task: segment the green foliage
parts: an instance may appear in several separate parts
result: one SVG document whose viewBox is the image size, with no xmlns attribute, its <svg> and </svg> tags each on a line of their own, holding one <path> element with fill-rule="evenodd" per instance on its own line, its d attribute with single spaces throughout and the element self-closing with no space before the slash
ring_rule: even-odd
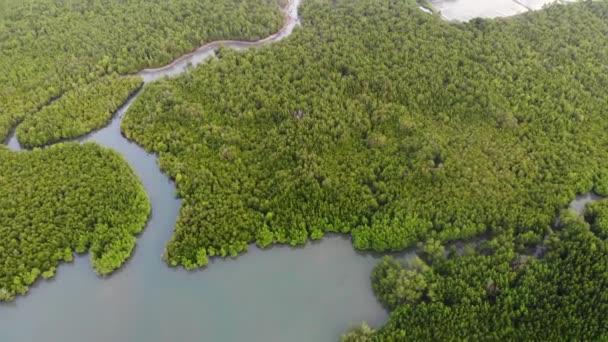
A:
<svg viewBox="0 0 608 342">
<path fill-rule="evenodd" d="M 369 341 L 470 340 L 505 341 L 541 340 L 546 341 L 591 340 L 605 340 L 608 336 L 605 318 L 608 313 L 608 298 L 605 294 L 608 281 L 608 251 L 606 242 L 592 233 L 589 225 L 573 212 L 562 212 L 560 230 L 547 239 L 547 255 L 540 260 L 513 252 L 514 244 L 507 241 L 514 239 L 507 234 L 495 238 L 488 243 L 495 248 L 488 256 L 477 253 L 440 260 L 431 266 L 432 271 L 422 273 L 428 284 L 429 294 L 422 302 L 401 304 L 392 314 L 388 323 L 372 336 L 367 337 Z M 382 301 L 386 294 L 399 291 L 397 286 L 385 286 L 390 283 L 398 284 L 393 275 L 404 270 L 394 261 L 383 260 L 374 271 L 374 288 L 381 287 L 386 289 L 378 298 Z M 377 269 L 394 271 L 381 273 Z"/>
<path fill-rule="evenodd" d="M 262 246 L 272 243 L 300 244 L 325 232 L 352 233 L 354 247 L 379 251 L 400 250 L 431 238 L 441 244 L 451 240 L 469 238 L 491 231 L 513 230 L 514 242 L 519 250 L 539 242 L 550 229 L 557 212 L 571 201 L 575 194 L 590 191 L 608 169 L 605 105 L 608 101 L 608 75 L 603 61 L 608 60 L 608 2 L 588 2 L 547 8 L 510 19 L 480 20 L 454 25 L 421 11 L 415 1 L 386 1 L 306 0 L 300 8 L 302 25 L 285 42 L 245 52 L 222 51 L 220 59 L 204 64 L 183 77 L 157 82 L 147 87 L 124 118 L 122 129 L 125 135 L 160 155 L 160 167 L 177 181 L 179 194 L 184 199 L 174 235 L 166 249 L 169 263 L 196 262 L 196 252 L 201 248 L 217 251 L 235 249 L 240 252 L 252 241 Z"/>
<path fill-rule="evenodd" d="M 277 31 L 282 23 L 282 17 L 276 0 L 182 0 L 178 1 L 146 0 L 107 1 L 103 0 L 27 0 L 2 0 L 0 4 L 0 119 L 0 140 L 4 140 L 17 123 L 32 116 L 52 100 L 65 94 L 81 94 L 83 90 L 96 87 L 101 78 L 116 73 L 124 75 L 134 73 L 145 68 L 161 66 L 207 42 L 225 39 L 259 39 Z M 102 121 L 100 114 L 82 113 L 82 109 L 98 111 L 105 110 L 112 98 L 117 101 L 119 96 L 103 92 L 105 100 L 88 98 L 81 102 L 67 101 L 61 109 L 56 107 L 42 115 L 56 117 L 77 116 L 74 126 L 80 131 L 96 128 L 98 124 L 90 121 L 91 115 Z M 57 140 L 56 136 L 61 129 L 62 137 L 76 134 L 70 123 L 53 121 L 54 125 L 34 137 L 27 133 L 23 141 L 31 146 Z"/>
<path fill-rule="evenodd" d="M 348 333 L 341 337 L 341 342 L 371 342 L 373 334 L 374 334 L 374 330 L 368 326 L 364 321 L 361 325 L 354 328 Z"/>
<path fill-rule="evenodd" d="M 18 127 L 16 132 L 18 140 L 23 146 L 28 148 L 45 145 L 65 139 L 74 138 L 85 134 L 93 130 L 105 126 L 119 107 L 124 103 L 131 94 L 141 87 L 143 82 L 140 78 L 132 77 L 123 78 L 116 75 L 112 75 L 95 81 L 87 85 L 68 92 L 59 99 L 43 109 L 35 115 L 27 117 Z"/>
<path fill-rule="evenodd" d="M 55 273 L 55 267 L 53 266 L 46 270 L 48 271 L 42 272 L 42 277 L 45 279 L 49 279 L 53 277 L 54 277 Z"/>
<path fill-rule="evenodd" d="M 256 244 L 261 248 L 265 248 L 272 244 L 274 238 L 272 232 L 267 228 L 269 227 L 265 226 L 257 232 Z"/>
<path fill-rule="evenodd" d="M 425 294 L 427 287 L 426 280 L 424 274 L 429 268 L 419 258 L 415 262 L 419 267 L 405 270 L 402 265 L 391 257 L 387 256 L 374 268 L 371 278 L 374 292 L 379 301 L 389 310 L 393 310 L 407 303 L 411 304 L 420 301 Z"/>
<path fill-rule="evenodd" d="M 197 253 L 196 257 L 197 259 L 197 264 L 199 267 L 203 267 L 207 265 L 208 263 L 207 253 L 205 249 L 200 249 Z"/>
<path fill-rule="evenodd" d="M 72 262 L 73 260 L 73 252 L 70 247 L 66 247 L 64 250 L 64 254 L 63 259 L 65 262 Z"/>
<path fill-rule="evenodd" d="M 115 152 L 90 143 L 83 145 L 68 143 L 28 152 L 13 152 L 0 148 L 0 250 L 0 300 L 11 300 L 15 294 L 23 294 L 40 275 L 46 279 L 53 277 L 60 261 L 72 262 L 74 251 L 80 253 L 90 250 L 92 264 L 98 274 L 105 275 L 120 267 L 130 255 L 135 244 L 135 235 L 141 232 L 146 223 L 150 208 L 146 193 L 124 159 Z"/>
<path fill-rule="evenodd" d="M 592 202 L 586 205 L 585 210 L 585 217 L 588 222 L 590 222 L 592 231 L 594 231 L 600 238 L 604 239 L 608 239 L 608 199 L 603 199 L 603 200 Z"/>
<path fill-rule="evenodd" d="M 104 1 L 0 0 L 0 140 L 5 140 L 18 122 L 17 137 L 25 147 L 40 146 L 83 135 L 106 124 L 116 110 L 142 83 L 140 78 L 126 76 L 142 69 L 163 65 L 206 42 L 224 39 L 240 39 L 257 40 L 278 30 L 282 23 L 282 17 L 276 0 L 195 0 L 173 1 L 149 0 Z M 4 237 L 0 240 L 0 300 L 8 300 L 27 291 L 27 287 L 40 275 L 52 278 L 59 261 L 73 261 L 73 253 L 90 251 L 93 266 L 98 274 L 105 275 L 119 267 L 131 253 L 135 243 L 135 237 L 143 228 L 150 209 L 146 194 L 124 160 L 114 153 L 93 145 L 68 144 L 30 153 L 10 153 L 5 146 L 0 146 L 0 231 Z M 206 264 L 204 248 L 181 263 L 190 268 Z M 241 243 L 218 250 L 224 255 L 244 248 Z M 160 150 L 166 150 L 160 141 L 156 146 Z"/>
</svg>

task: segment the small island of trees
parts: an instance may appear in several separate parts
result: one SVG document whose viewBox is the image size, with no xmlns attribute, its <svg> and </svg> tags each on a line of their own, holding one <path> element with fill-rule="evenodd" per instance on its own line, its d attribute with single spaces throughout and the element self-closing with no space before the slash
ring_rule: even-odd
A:
<svg viewBox="0 0 608 342">
<path fill-rule="evenodd" d="M 84 135 L 107 124 L 113 114 L 142 84 L 141 78 L 128 76 L 142 69 L 161 66 L 209 41 L 228 39 L 257 40 L 277 31 L 284 21 L 279 7 L 285 3 L 281 0 L 186 0 L 180 2 L 156 0 L 104 1 L 2 0 L 0 6 L 0 138 L 4 142 L 13 129 L 24 148 L 40 147 Z M 135 245 L 135 236 L 144 228 L 150 209 L 146 193 L 125 160 L 118 154 L 94 144 L 81 145 L 69 143 L 31 151 L 15 153 L 0 145 L 0 275 L 0 301 L 13 299 L 16 294 L 24 294 L 38 277 L 51 278 L 61 261 L 72 261 L 74 253 L 90 252 L 93 266 L 100 275 L 107 275 L 124 263 Z"/>
<path fill-rule="evenodd" d="M 40 277 L 49 278 L 53 276 L 56 268 L 61 261 L 72 262 L 75 253 L 89 252 L 94 270 L 101 275 L 107 275 L 122 265 L 130 255 L 135 245 L 136 236 L 145 226 L 150 210 L 148 198 L 142 186 L 122 156 L 115 152 L 93 143 L 80 144 L 66 143 L 50 147 L 43 150 L 37 149 L 30 152 L 12 152 L 4 147 L 0 148 L 0 233 L 0 301 L 12 300 L 16 294 L 25 294 L 29 286 Z"/>
<path fill-rule="evenodd" d="M 37 146 L 57 141 L 61 137 L 81 135 L 99 127 L 103 111 L 120 98 L 119 92 L 132 88 L 127 80 L 119 81 L 111 77 L 112 74 L 126 75 L 135 73 L 142 69 L 161 66 L 207 42 L 226 39 L 258 40 L 280 29 L 283 20 L 279 6 L 284 1 L 270 0 L 184 0 L 179 2 L 158 0 L 102 1 L 68 0 L 64 1 L 44 0 L 3 0 L 0 4 L 0 122 L 0 140 L 6 139 L 12 129 L 26 118 L 30 127 L 36 126 L 35 133 L 23 132 L 18 138 L 27 146 Z M 39 115 L 48 118 L 58 118 L 52 125 L 42 125 L 43 119 L 31 119 L 44 107 L 65 94 L 71 98 Z M 109 82 L 114 83 L 116 92 L 112 95 L 100 88 Z M 83 92 L 87 92 L 81 102 L 73 101 Z M 66 116 L 72 116 L 73 124 L 65 125 Z M 106 99 L 92 100 L 93 93 Z"/>
<path fill-rule="evenodd" d="M 163 256 L 169 264 L 189 269 L 206 266 L 210 258 L 240 255 L 252 242 L 263 248 L 276 244 L 300 245 L 331 232 L 350 234 L 355 248 L 388 253 L 420 245 L 420 256 L 407 265 L 387 256 L 371 274 L 373 289 L 379 301 L 392 312 L 388 323 L 377 331 L 364 324 L 343 336 L 345 341 L 468 340 L 602 340 L 608 337 L 606 287 L 608 283 L 608 204 L 605 200 L 589 205 L 584 218 L 564 209 L 577 193 L 608 195 L 608 145 L 606 105 L 608 101 L 608 1 L 585 1 L 570 5 L 555 5 L 517 17 L 452 24 L 421 11 L 416 1 L 334 0 L 305 0 L 301 9 L 301 25 L 289 39 L 268 47 L 240 53 L 221 49 L 217 58 L 180 77 L 149 84 L 126 115 L 121 129 L 126 136 L 159 155 L 159 165 L 175 182 L 183 202 L 176 228 Z M 21 3 L 13 0 L 0 4 L 0 67 L 9 72 L 0 73 L 0 137 L 6 138 L 19 121 L 18 138 L 30 148 L 81 135 L 104 124 L 124 99 L 141 85 L 140 79 L 116 76 L 165 63 L 205 41 L 238 37 L 257 39 L 277 30 L 282 20 L 275 1 L 181 1 L 177 9 L 162 1 L 133 1 L 108 4 L 39 0 L 26 11 Z M 145 192 L 121 156 L 95 144 L 65 144 L 18 154 L 0 146 L 0 301 L 24 293 L 38 277 L 52 277 L 60 261 L 71 261 L 74 253 L 90 252 L 95 270 L 102 275 L 112 272 L 128 258 L 151 210 Z M 482 236 L 486 239 L 460 250 L 449 242 Z"/>
</svg>

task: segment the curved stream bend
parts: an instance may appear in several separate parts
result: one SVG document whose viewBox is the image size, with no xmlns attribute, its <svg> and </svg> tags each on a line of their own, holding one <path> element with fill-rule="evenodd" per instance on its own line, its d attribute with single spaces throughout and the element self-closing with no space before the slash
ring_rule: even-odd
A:
<svg viewBox="0 0 608 342">
<path fill-rule="evenodd" d="M 168 267 L 159 257 L 172 233 L 181 204 L 179 199 L 174 198 L 175 186 L 159 169 L 156 157 L 122 136 L 120 126 L 122 118 L 139 94 L 134 94 L 114 115 L 109 125 L 77 140 L 95 142 L 119 152 L 125 157 L 142 183 L 151 200 L 152 214 L 132 256 L 122 268 L 107 278 L 99 279 L 92 270 L 87 255 L 78 256 L 72 264 L 61 264 L 54 279 L 36 283 L 27 295 L 11 303 L 0 304 L 0 341 L 82 341 L 84 337 L 88 341 L 254 341 L 336 341 L 351 323 L 366 321 L 376 327 L 385 322 L 387 314 L 373 296 L 369 276 L 379 257 L 356 252 L 347 236 L 330 236 L 301 248 L 277 246 L 263 252 L 254 246 L 250 247 L 248 253 L 237 260 L 212 260 L 210 267 L 202 272 L 189 272 Z M 162 68 L 138 72 L 147 83 L 165 76 L 174 76 L 187 71 L 189 64 L 195 65 L 214 55 L 214 50 L 220 46 L 239 50 L 269 44 L 288 36 L 298 22 L 296 10 L 301 0 L 291 0 L 285 10 L 286 24 L 280 32 L 257 42 L 226 41 L 210 43 Z M 13 134 L 7 145 L 14 150 L 22 150 Z"/>
<path fill-rule="evenodd" d="M 166 76 L 170 77 L 187 72 L 189 67 L 198 65 L 210 57 L 215 55 L 215 50 L 220 47 L 230 48 L 236 50 L 245 50 L 250 48 L 264 46 L 283 39 L 290 35 L 295 27 L 299 23 L 298 8 L 301 0 L 290 0 L 288 4 L 283 9 L 283 13 L 285 22 L 283 27 L 278 32 L 260 40 L 251 42 L 249 41 L 227 40 L 216 41 L 208 43 L 200 47 L 193 52 L 182 56 L 166 66 L 158 68 L 142 70 L 136 74 L 142 77 L 145 84 Z"/>
<path fill-rule="evenodd" d="M 263 252 L 254 246 L 238 260 L 212 260 L 212 266 L 202 272 L 189 272 L 170 268 L 158 258 L 171 235 L 182 201 L 173 197 L 175 186 L 158 168 L 156 157 L 123 137 L 120 132 L 121 119 L 136 98 L 136 93 L 117 112 L 108 126 L 77 140 L 95 142 L 119 152 L 126 158 L 148 193 L 152 207 L 151 217 L 143 233 L 138 239 L 136 249 L 126 265 L 110 277 L 100 280 L 92 270 L 87 255 L 79 256 L 72 264 L 62 264 L 52 280 L 33 286 L 29 294 L 12 303 L 0 304 L 0 341 L 89 341 L 256 341 L 336 341 L 350 324 L 365 321 L 376 327 L 385 322 L 387 314 L 373 296 L 369 276 L 379 256 L 355 252 L 347 236 L 328 235 L 322 240 L 297 248 L 277 246 Z M 285 10 L 286 24 L 278 33 L 257 42 L 226 41 L 210 43 L 162 68 L 142 70 L 138 73 L 147 83 L 165 76 L 174 76 L 187 71 L 189 64 L 196 65 L 214 55 L 215 48 L 222 46 L 239 50 L 268 44 L 288 36 L 298 22 L 296 10 L 301 0 L 291 0 Z M 7 145 L 14 150 L 21 150 L 14 134 Z M 399 259 L 415 256 L 414 252 L 404 252 Z M 580 196 L 578 204 L 587 199 Z"/>
<path fill-rule="evenodd" d="M 299 23 L 298 8 L 302 0 L 291 0 L 282 10 L 284 18 L 284 25 L 279 31 L 267 37 L 257 41 L 224 40 L 207 43 L 198 48 L 193 52 L 180 56 L 169 64 L 158 68 L 143 69 L 133 75 L 141 77 L 145 83 L 149 83 L 164 77 L 174 77 L 187 72 L 189 68 L 200 64 L 206 60 L 215 56 L 215 51 L 220 47 L 241 51 L 251 48 L 264 46 L 281 40 L 291 35 L 295 27 Z M 6 144 L 11 150 L 16 151 L 23 150 L 17 139 L 14 129 L 8 139 Z M 138 91 L 129 98 L 122 106 L 115 115 L 121 118 L 131 104 L 138 96 L 140 92 Z M 91 133 L 81 137 L 67 140 L 88 141 Z M 114 119 L 110 124 L 98 131 L 110 128 L 114 123 Z"/>
</svg>

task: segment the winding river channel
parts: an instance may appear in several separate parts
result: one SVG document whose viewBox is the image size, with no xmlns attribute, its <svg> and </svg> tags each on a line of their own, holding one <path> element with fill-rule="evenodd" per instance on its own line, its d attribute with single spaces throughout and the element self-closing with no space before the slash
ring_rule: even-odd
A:
<svg viewBox="0 0 608 342">
<path fill-rule="evenodd" d="M 387 320 L 387 314 L 373 296 L 369 276 L 380 256 L 356 252 L 347 236 L 333 235 L 299 248 L 280 246 L 261 251 L 254 246 L 238 259 L 214 260 L 206 269 L 192 272 L 169 267 L 159 258 L 172 233 L 181 202 L 175 198 L 175 185 L 158 169 L 156 157 L 123 137 L 120 132 L 121 119 L 139 94 L 135 94 L 119 109 L 108 126 L 77 140 L 95 142 L 119 152 L 125 157 L 143 184 L 151 201 L 152 213 L 147 226 L 139 238 L 133 256 L 120 270 L 106 278 L 96 277 L 87 255 L 79 256 L 73 263 L 60 265 L 53 280 L 37 282 L 26 296 L 17 298 L 16 302 L 0 304 L 0 341 L 211 341 L 336 341 L 351 323 L 367 322 L 376 328 Z M 278 33 L 257 42 L 226 41 L 210 43 L 162 68 L 141 70 L 138 74 L 148 83 L 165 76 L 175 76 L 213 56 L 218 46 L 240 50 L 270 44 L 288 36 L 298 23 L 298 7 L 301 0 L 291 0 L 285 10 L 285 26 Z M 21 149 L 14 135 L 7 144 L 13 151 Z M 584 203 L 591 198 L 579 197 L 574 206 Z M 402 260 L 412 257 L 414 252 L 400 254 Z"/>
<path fill-rule="evenodd" d="M 358 323 L 364 320 L 374 326 L 380 326 L 388 315 L 373 296 L 369 276 L 379 256 L 355 252 L 349 238 L 335 235 L 299 248 L 281 246 L 262 251 L 251 245 L 250 251 L 236 259 L 216 260 L 203 270 L 192 272 L 167 267 L 160 256 L 173 231 L 181 201 L 175 198 L 175 185 L 158 169 L 156 157 L 123 137 L 120 132 L 120 123 L 129 106 L 138 99 L 136 93 L 116 114 L 108 126 L 78 140 L 96 142 L 121 153 L 127 160 L 143 184 L 151 200 L 152 214 L 147 226 L 139 238 L 133 256 L 119 271 L 106 278 L 96 277 L 87 255 L 79 256 L 73 263 L 60 265 L 54 280 L 37 282 L 26 296 L 17 298 L 15 302 L 0 305 L 0 341 L 292 341 L 336 341 L 351 323 Z M 292 0 L 285 10 L 286 24 L 278 33 L 258 42 L 225 41 L 208 44 L 162 68 L 145 70 L 138 73 L 147 83 L 165 76 L 174 76 L 187 71 L 189 66 L 198 64 L 212 56 L 218 46 L 241 49 L 266 45 L 287 37 L 298 23 L 297 11 L 300 0 Z M 12 150 L 21 150 L 14 136 L 7 143 Z"/>
</svg>

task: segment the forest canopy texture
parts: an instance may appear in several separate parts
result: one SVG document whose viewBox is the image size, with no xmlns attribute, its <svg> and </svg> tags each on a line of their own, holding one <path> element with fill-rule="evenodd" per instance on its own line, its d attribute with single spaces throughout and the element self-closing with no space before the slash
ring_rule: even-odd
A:
<svg viewBox="0 0 608 342">
<path fill-rule="evenodd" d="M 604 321 L 608 311 L 608 296 L 605 291 L 608 284 L 608 252 L 606 240 L 593 233 L 598 220 L 606 221 L 606 201 L 594 207 L 601 208 L 601 214 L 595 213 L 588 223 L 571 211 L 562 213 L 559 230 L 546 240 L 542 259 L 514 253 L 512 236 L 504 234 L 480 244 L 475 252 L 471 249 L 466 255 L 435 259 L 430 267 L 420 260 L 404 267 L 389 256 L 377 266 L 372 277 L 374 289 L 378 298 L 387 308 L 395 310 L 387 324 L 376 332 L 363 325 L 344 336 L 342 342 L 475 340 L 494 341 L 538 341 L 605 340 L 608 332 Z"/>
<path fill-rule="evenodd" d="M 276 243 L 301 244 L 332 231 L 351 234 L 355 248 L 381 252 L 403 250 L 421 241 L 421 257 L 405 267 L 393 259 L 384 259 L 372 273 L 372 286 L 379 300 L 393 313 L 387 325 L 375 331 L 364 325 L 345 336 L 346 341 L 381 341 L 461 339 L 513 340 L 606 339 L 607 267 L 608 206 L 605 201 L 589 206 L 584 219 L 562 209 L 579 193 L 608 194 L 607 128 L 608 78 L 608 2 L 585 2 L 564 6 L 557 5 L 510 19 L 480 20 L 455 25 L 420 10 L 414 0 L 305 0 L 300 11 L 302 24 L 288 40 L 244 53 L 220 50 L 217 58 L 181 77 L 150 84 L 128 112 L 122 126 L 123 134 L 159 155 L 160 167 L 175 180 L 183 203 L 174 234 L 163 255 L 170 264 L 193 268 L 207 265 L 209 257 L 240 254 L 253 242 L 263 248 Z M 0 74 L 0 138 L 23 119 L 23 141 L 32 146 L 65 137 L 54 129 L 39 128 L 46 118 L 68 119 L 71 95 L 116 73 L 125 75 L 144 67 L 162 64 L 205 41 L 237 36 L 255 39 L 276 31 L 282 21 L 275 2 L 208 1 L 182 1 L 179 10 L 168 11 L 162 1 L 4 3 L 0 9 L 0 67 L 10 71 Z M 107 274 L 125 262 L 149 212 L 147 197 L 121 157 L 96 145 L 63 144 L 48 149 L 16 154 L 0 146 L 0 229 L 4 230 L 0 250 L 0 300 L 22 293 L 38 276 L 51 277 L 58 262 L 88 249 L 97 272 Z M 64 127 L 72 137 L 94 128 L 106 112 L 93 117 L 77 116 L 84 126 Z M 444 250 L 447 242 L 481 236 L 488 238 L 473 248 Z M 90 98 L 105 107 L 139 84 L 125 85 L 125 93 Z M 47 103 L 65 96 L 39 112 Z"/>
<path fill-rule="evenodd" d="M 27 148 L 46 145 L 83 135 L 108 123 L 112 115 L 142 84 L 141 78 L 128 76 L 144 68 L 161 66 L 208 41 L 227 39 L 256 40 L 277 31 L 283 20 L 279 6 L 284 2 L 273 0 L 198 0 L 170 1 L 150 0 L 108 1 L 0 0 L 0 139 L 4 142 L 15 127 L 18 140 Z M 130 255 L 135 243 L 135 235 L 144 228 L 150 209 L 148 199 L 140 183 L 124 159 L 115 152 L 90 144 L 69 144 L 28 152 L 14 153 L 0 145 L 0 300 L 11 300 L 17 294 L 23 294 L 39 276 L 52 277 L 60 260 L 71 261 L 74 253 L 89 251 L 95 270 L 102 276 L 121 266 Z"/>
<path fill-rule="evenodd" d="M 259 39 L 277 31 L 283 22 L 277 0 L 184 0 L 180 1 L 146 0 L 113 1 L 105 0 L 68 0 L 64 1 L 44 0 L 1 0 L 0 5 L 0 102 L 0 140 L 5 140 L 11 129 L 24 119 L 33 115 L 53 100 L 63 95 L 80 91 L 84 87 L 96 87 L 92 83 L 99 85 L 99 79 L 114 73 L 122 75 L 134 73 L 142 69 L 164 65 L 181 55 L 190 51 L 206 42 L 224 39 Z M 55 136 L 80 132 L 85 128 L 90 131 L 98 127 L 84 115 L 76 118 L 78 128 L 52 125 L 37 128 L 35 133 L 18 134 L 18 139 L 27 146 L 56 141 Z M 63 110 L 71 110 L 71 114 L 80 114 L 85 105 L 93 105 L 89 98 L 86 103 L 76 104 L 66 100 Z M 101 107 L 94 110 L 103 110 L 103 104 L 98 103 Z M 38 125 L 45 122 L 41 118 Z"/>
<path fill-rule="evenodd" d="M 66 92 L 63 96 L 34 115 L 28 116 L 16 129 L 17 137 L 22 146 L 28 148 L 47 145 L 65 139 L 73 138 L 84 135 L 94 129 L 98 129 L 108 124 L 112 116 L 125 101 L 143 85 L 140 77 L 121 77 L 114 74 L 110 76 L 101 78 L 85 86 Z"/>
<path fill-rule="evenodd" d="M 205 265 L 208 256 L 240 253 L 252 242 L 264 247 L 274 243 L 300 244 L 332 231 L 352 234 L 354 247 L 378 251 L 397 251 L 429 238 L 442 242 L 511 230 L 517 250 L 536 245 L 550 229 L 558 212 L 578 194 L 594 190 L 602 195 L 608 192 L 606 117 L 608 41 L 608 2 L 590 2 L 554 7 L 513 18 L 453 24 L 419 10 L 415 1 L 384 1 L 308 0 L 300 8 L 302 24 L 289 39 L 272 46 L 241 53 L 222 50 L 219 58 L 179 78 L 157 82 L 146 88 L 127 114 L 121 130 L 130 138 L 160 154 L 160 165 L 175 181 L 184 200 L 174 235 L 166 250 L 168 262 L 192 267 Z"/>
<path fill-rule="evenodd" d="M 92 264 L 98 274 L 105 275 L 120 267 L 130 255 L 136 240 L 135 235 L 141 232 L 145 225 L 150 209 L 148 198 L 142 186 L 125 161 L 118 153 L 91 143 L 80 145 L 76 143 L 67 143 L 29 152 L 13 152 L 4 147 L 0 147 L 0 254 L 0 301 L 12 299 L 15 294 L 24 294 L 30 285 L 41 275 L 45 278 L 52 277 L 60 261 L 72 262 L 73 253 L 90 252 Z"/>
<path fill-rule="evenodd" d="M 220 50 L 219 58 L 178 79 L 160 81 L 147 88 L 127 115 L 122 127 L 124 134 L 160 155 L 160 166 L 176 181 L 183 203 L 174 235 L 164 254 L 169 263 L 189 268 L 206 265 L 210 256 L 238 255 L 253 241 L 262 247 L 277 243 L 301 244 L 333 231 L 351 234 L 355 248 L 395 252 L 421 241 L 421 257 L 405 268 L 391 258 L 382 262 L 371 277 L 378 299 L 393 312 L 387 325 L 376 331 L 364 325 L 345 336 L 346 341 L 468 340 L 595 340 L 605 338 L 607 268 L 605 203 L 589 207 L 587 221 L 568 211 L 558 214 L 580 192 L 608 193 L 607 118 L 608 2 L 586 2 L 550 8 L 509 19 L 478 20 L 456 25 L 420 11 L 414 1 L 390 1 L 305 0 L 301 9 L 302 26 L 288 40 L 267 48 L 241 53 Z M 445 242 L 482 235 L 488 239 L 477 246 L 445 253 Z"/>
</svg>

